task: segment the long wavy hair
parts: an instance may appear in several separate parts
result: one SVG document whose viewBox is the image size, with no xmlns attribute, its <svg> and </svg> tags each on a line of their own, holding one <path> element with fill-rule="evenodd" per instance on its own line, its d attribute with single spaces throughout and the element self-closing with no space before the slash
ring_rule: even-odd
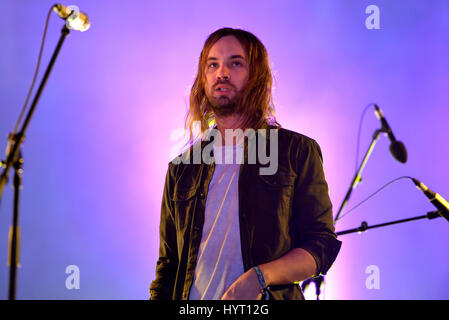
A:
<svg viewBox="0 0 449 320">
<path fill-rule="evenodd" d="M 249 32 L 240 29 L 226 28 L 221 28 L 212 33 L 206 40 L 199 59 L 197 76 L 191 89 L 189 110 L 188 110 L 185 121 L 185 127 L 190 133 L 190 139 L 189 144 L 191 145 L 197 140 L 201 138 L 205 131 L 209 129 L 215 122 L 215 118 L 205 92 L 205 80 L 206 60 L 210 50 L 213 45 L 224 36 L 232 35 L 236 37 L 246 52 L 247 62 L 249 66 L 249 78 L 246 86 L 242 89 L 242 93 L 240 97 L 236 102 L 236 112 L 242 115 L 243 122 L 242 124 L 243 128 L 252 128 L 256 130 L 265 122 L 280 127 L 275 118 L 272 91 L 273 77 L 266 48 L 256 36 Z"/>
</svg>

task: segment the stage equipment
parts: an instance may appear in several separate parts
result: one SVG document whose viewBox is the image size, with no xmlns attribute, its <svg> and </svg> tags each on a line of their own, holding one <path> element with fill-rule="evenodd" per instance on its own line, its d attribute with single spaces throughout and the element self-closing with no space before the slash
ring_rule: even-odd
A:
<svg viewBox="0 0 449 320">
<path fill-rule="evenodd" d="M 19 225 L 18 221 L 19 217 L 19 200 L 20 196 L 19 192 L 22 187 L 23 159 L 22 153 L 20 148 L 25 138 L 25 134 L 40 97 L 65 39 L 69 33 L 71 29 L 82 31 L 86 31 L 90 25 L 89 19 L 86 14 L 79 12 L 76 6 L 66 7 L 57 3 L 50 10 L 56 11 L 66 22 L 61 32 L 61 35 L 33 100 L 29 110 L 20 130 L 16 134 L 16 129 L 9 135 L 5 161 L 0 161 L 0 166 L 3 170 L 0 176 L 0 200 L 1 200 L 3 189 L 8 180 L 8 172 L 13 167 L 15 172 L 13 182 L 14 194 L 13 222 L 10 228 L 8 261 L 10 269 L 9 277 L 8 300 L 16 300 L 16 295 L 17 268 L 19 265 L 19 252 L 20 242 Z M 43 38 L 44 40 L 50 15 L 49 13 L 46 21 Z M 42 52 L 43 40 L 42 42 L 38 62 L 39 65 Z M 30 95 L 34 84 L 34 79 L 29 91 Z M 27 104 L 26 100 L 22 113 L 26 108 Z M 21 123 L 21 115 L 17 123 Z"/>
</svg>

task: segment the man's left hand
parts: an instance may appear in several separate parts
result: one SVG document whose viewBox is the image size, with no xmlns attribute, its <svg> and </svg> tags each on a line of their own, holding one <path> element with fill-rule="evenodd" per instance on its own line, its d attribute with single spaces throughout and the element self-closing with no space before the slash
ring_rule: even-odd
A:
<svg viewBox="0 0 449 320">
<path fill-rule="evenodd" d="M 255 270 L 251 268 L 239 277 L 229 288 L 224 294 L 220 300 L 260 300 L 262 296 L 261 291 L 261 287 Z"/>
</svg>

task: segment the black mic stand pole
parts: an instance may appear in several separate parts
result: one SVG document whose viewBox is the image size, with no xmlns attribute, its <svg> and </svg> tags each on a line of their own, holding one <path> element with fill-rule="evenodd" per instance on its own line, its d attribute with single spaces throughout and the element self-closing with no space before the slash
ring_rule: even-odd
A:
<svg viewBox="0 0 449 320">
<path fill-rule="evenodd" d="M 15 168 L 14 185 L 14 198 L 13 221 L 10 232 L 9 264 L 10 268 L 9 279 L 8 300 L 16 300 L 16 290 L 17 268 L 19 264 L 19 230 L 18 226 L 19 208 L 19 191 L 21 187 L 21 179 L 23 159 L 21 154 L 20 147 L 25 138 L 25 133 L 45 85 L 58 55 L 64 41 L 70 30 L 64 25 L 59 40 L 36 94 L 20 131 L 16 134 L 11 134 L 9 138 L 6 162 L 1 164 L 4 169 L 0 177 L 0 200 L 2 195 L 3 189 L 8 180 L 8 172 L 11 167 Z"/>
<path fill-rule="evenodd" d="M 334 220 L 334 225 L 335 225 L 343 209 L 346 205 L 347 204 L 353 190 L 362 179 L 361 174 L 373 150 L 381 132 L 385 132 L 382 127 L 382 129 L 377 129 L 373 135 L 371 143 L 364 157 L 362 162 L 359 167 L 354 177 L 342 203 L 340 207 Z"/>
<path fill-rule="evenodd" d="M 371 226 L 368 226 L 368 223 L 365 221 L 362 222 L 360 227 L 338 232 L 336 232 L 337 235 L 341 235 L 353 233 L 358 232 L 362 232 L 367 230 L 370 229 L 382 227 L 395 224 L 403 223 L 427 218 L 428 220 L 434 219 L 439 217 L 443 217 L 443 215 L 439 212 L 441 211 L 433 211 L 423 215 L 414 217 L 383 223 Z"/>
</svg>

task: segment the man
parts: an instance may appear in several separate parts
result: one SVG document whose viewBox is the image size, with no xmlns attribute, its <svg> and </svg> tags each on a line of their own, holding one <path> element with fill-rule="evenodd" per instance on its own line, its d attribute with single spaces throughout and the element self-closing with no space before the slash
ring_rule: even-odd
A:
<svg viewBox="0 0 449 320">
<path fill-rule="evenodd" d="M 169 164 L 164 188 L 161 213 L 159 257 L 156 268 L 156 278 L 150 286 L 151 299 L 304 299 L 298 282 L 327 272 L 338 254 L 341 244 L 334 233 L 331 204 L 322 166 L 320 148 L 315 141 L 301 134 L 280 128 L 274 117 L 271 92 L 272 76 L 265 46 L 252 34 L 239 29 L 223 28 L 212 33 L 206 41 L 199 60 L 197 77 L 191 91 L 190 106 L 186 122 L 191 134 L 191 148 L 179 158 Z M 257 149 L 269 145 L 270 155 L 276 154 L 276 173 L 261 175 L 264 164 L 259 158 L 254 164 L 248 162 L 253 145 Z M 206 134 L 211 127 L 210 123 L 215 123 L 212 162 L 205 161 L 204 155 L 197 161 L 190 162 L 195 151 L 205 147 L 210 135 Z M 219 153 L 224 150 L 241 151 L 243 163 L 221 163 Z M 252 130 L 270 130 L 256 135 L 239 135 L 230 140 L 225 138 L 230 129 L 247 133 Z M 200 140 L 194 144 L 193 126 L 200 123 Z M 254 144 L 255 140 L 264 144 Z"/>
</svg>

